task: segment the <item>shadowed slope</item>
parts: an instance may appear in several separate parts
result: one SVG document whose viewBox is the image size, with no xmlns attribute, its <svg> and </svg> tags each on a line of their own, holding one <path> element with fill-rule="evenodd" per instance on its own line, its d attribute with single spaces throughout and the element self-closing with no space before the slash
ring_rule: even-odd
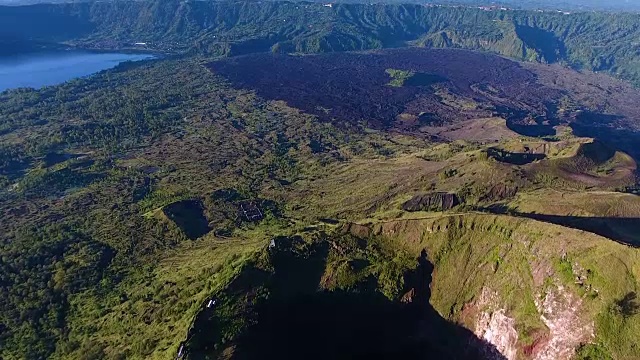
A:
<svg viewBox="0 0 640 360">
<path fill-rule="evenodd" d="M 286 359 L 394 359 L 405 356 L 432 359 L 503 359 L 493 346 L 479 339 L 471 332 L 442 318 L 429 303 L 432 266 L 424 251 L 414 264 L 415 268 L 402 274 L 405 293 L 402 299 L 391 300 L 378 290 L 378 278 L 366 276 L 348 288 L 321 291 L 320 278 L 332 265 L 327 263 L 327 251 L 336 251 L 340 246 L 323 241 L 308 248 L 310 252 L 298 252 L 295 248 L 301 245 L 295 238 L 278 238 L 277 249 L 271 250 L 270 261 L 274 267 L 271 275 L 257 275 L 254 269 L 249 271 L 250 277 L 241 275 L 218 298 L 225 303 L 217 310 L 203 309 L 190 332 L 187 352 L 190 359 L 203 359 L 209 356 L 225 355 L 237 359 L 275 358 Z M 236 305 L 244 308 L 239 315 L 250 316 L 252 324 L 236 339 L 224 346 L 216 336 L 220 327 L 224 326 L 227 300 L 232 293 L 236 293 L 241 303 Z M 354 269 L 363 269 L 370 265 L 365 261 L 359 267 L 354 259 Z M 244 306 L 241 293 L 250 294 Z M 266 291 L 270 294 L 265 298 L 256 294 Z M 244 291 L 238 288 L 239 283 L 245 285 Z M 265 281 L 262 286 L 255 282 Z"/>
</svg>

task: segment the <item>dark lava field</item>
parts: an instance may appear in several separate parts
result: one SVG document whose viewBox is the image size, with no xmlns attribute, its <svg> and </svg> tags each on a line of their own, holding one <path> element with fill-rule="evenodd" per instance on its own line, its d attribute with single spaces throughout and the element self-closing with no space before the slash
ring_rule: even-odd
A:
<svg viewBox="0 0 640 360">
<path fill-rule="evenodd" d="M 554 126 L 564 124 L 571 126 L 577 135 L 593 137 L 616 144 L 623 150 L 636 154 L 631 140 L 627 143 L 617 141 L 624 130 L 624 136 L 637 139 L 640 117 L 633 103 L 640 103 L 640 93 L 618 81 L 591 73 L 580 73 L 557 66 L 522 63 L 491 54 L 463 50 L 410 48 L 363 52 L 354 52 L 301 56 L 264 53 L 231 58 L 209 63 L 209 69 L 225 77 L 236 87 L 254 90 L 261 97 L 272 100 L 283 100 L 289 105 L 339 125 L 360 124 L 373 128 L 417 132 L 422 126 L 441 126 L 467 120 L 494 117 L 505 118 L 509 128 L 523 135 L 536 136 L 555 136 Z M 412 73 L 401 86 L 391 86 L 390 70 L 400 70 Z M 625 96 L 619 95 L 623 87 Z"/>
</svg>

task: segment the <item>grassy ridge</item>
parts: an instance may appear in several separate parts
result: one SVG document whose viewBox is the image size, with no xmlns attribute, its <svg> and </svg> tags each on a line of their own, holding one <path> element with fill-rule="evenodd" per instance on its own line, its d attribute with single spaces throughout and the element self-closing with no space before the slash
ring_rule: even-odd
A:
<svg viewBox="0 0 640 360">
<path fill-rule="evenodd" d="M 572 344 L 578 349 L 577 358 L 586 359 L 596 354 L 601 358 L 625 359 L 633 357 L 637 350 L 633 337 L 640 324 L 639 304 L 634 295 L 640 285 L 637 280 L 640 275 L 640 252 L 592 234 L 526 219 L 504 216 L 469 214 L 435 217 L 428 219 L 390 221 L 370 224 L 366 233 L 362 227 L 350 229 L 355 236 L 345 236 L 344 231 L 303 235 L 306 240 L 278 237 L 278 255 L 239 258 L 254 264 L 244 268 L 248 276 L 258 269 L 270 274 L 264 283 L 255 284 L 247 278 L 241 281 L 232 281 L 215 292 L 222 303 L 213 315 L 219 330 L 233 335 L 206 354 L 241 353 L 248 351 L 242 334 L 259 331 L 249 325 L 261 311 L 257 303 L 281 301 L 310 293 L 374 292 L 396 301 L 406 297 L 406 274 L 414 269 L 416 260 L 424 248 L 434 266 L 430 302 L 442 317 L 474 329 L 480 312 L 492 312 L 503 308 L 507 316 L 513 318 L 518 337 L 516 346 L 520 355 L 529 347 L 551 336 L 537 304 L 550 294 L 560 291 L 563 296 L 573 297 L 571 305 L 579 307 L 573 326 L 585 326 L 583 337 L 590 345 Z M 306 250 L 323 246 L 331 243 L 319 274 L 314 275 L 315 255 Z M 196 339 L 190 344 L 193 357 L 203 355 L 205 343 L 213 347 L 214 339 Z M 482 303 L 483 294 L 495 294 L 489 303 Z M 246 291 L 262 293 L 258 298 L 245 297 Z M 196 262 L 193 252 L 186 263 Z M 552 320 L 557 313 L 544 313 Z M 588 329 L 592 329 L 595 337 L 591 338 Z M 233 331 L 241 323 L 245 324 Z"/>
<path fill-rule="evenodd" d="M 257 249 L 265 245 L 264 241 L 237 239 L 231 242 L 222 242 L 211 239 L 177 248 L 156 264 L 149 264 L 113 288 L 108 285 L 79 294 L 70 300 L 71 315 L 68 320 L 69 332 L 65 343 L 53 357 L 78 358 L 164 359 L 172 357 L 177 351 L 178 345 L 184 340 L 195 314 L 211 295 L 218 292 L 236 276 Z"/>
<path fill-rule="evenodd" d="M 595 338 L 592 343 L 598 344 L 610 357 L 620 359 L 633 358 L 637 351 L 635 343 L 631 338 L 640 325 L 640 315 L 637 310 L 638 303 L 634 296 L 639 286 L 640 252 L 636 249 L 613 243 L 594 235 L 543 223 L 504 216 L 467 215 L 427 220 L 404 220 L 373 225 L 373 233 L 396 239 L 401 247 L 410 249 L 415 255 L 425 247 L 435 266 L 431 302 L 443 316 L 473 326 L 473 318 L 469 318 L 465 306 L 477 300 L 485 287 L 497 292 L 499 300 L 498 307 L 502 307 L 516 320 L 515 325 L 520 335 L 520 349 L 537 339 L 530 337 L 546 329 L 534 302 L 559 284 L 582 300 L 583 306 L 579 316 L 595 324 Z M 587 271 L 586 279 L 577 284 L 575 279 L 580 271 Z M 565 262 L 569 267 L 557 266 Z M 546 269 L 541 278 L 540 269 Z"/>
</svg>

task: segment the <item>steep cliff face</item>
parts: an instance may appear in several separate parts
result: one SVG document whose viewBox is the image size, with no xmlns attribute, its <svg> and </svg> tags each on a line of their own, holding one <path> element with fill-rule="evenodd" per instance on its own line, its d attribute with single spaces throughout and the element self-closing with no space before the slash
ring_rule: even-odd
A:
<svg viewBox="0 0 640 360">
<path fill-rule="evenodd" d="M 505 183 L 500 183 L 491 187 L 487 193 L 482 196 L 481 201 L 501 201 L 506 199 L 513 198 L 518 192 L 518 187 L 514 185 L 504 184 Z"/>
<path fill-rule="evenodd" d="M 541 360 L 570 359 L 576 355 L 576 351 L 581 345 L 590 343 L 594 341 L 594 321 L 584 314 L 588 312 L 583 305 L 583 301 L 570 290 L 561 285 L 552 286 L 546 291 L 535 296 L 534 300 L 539 318 L 545 326 L 523 336 L 531 338 L 526 340 L 521 339 L 517 326 L 516 314 L 511 311 L 507 310 L 508 305 L 496 292 L 485 287 L 477 298 L 465 307 L 464 311 L 466 316 L 473 320 L 472 327 L 475 334 L 489 343 L 494 345 L 499 354 L 510 360 L 525 359 Z M 488 352 L 487 357 L 491 359 L 496 358 L 497 354 Z M 528 345 L 523 346 L 523 342 L 527 341 Z"/>
<path fill-rule="evenodd" d="M 633 358 L 637 351 L 631 340 L 632 332 L 640 326 L 640 315 L 638 311 L 623 311 L 638 306 L 615 305 L 628 303 L 639 284 L 636 277 L 640 259 L 640 251 L 585 232 L 526 219 L 488 215 L 456 215 L 437 219 L 415 220 L 402 220 L 372 225 L 371 235 L 393 239 L 412 251 L 425 249 L 434 265 L 434 271 L 430 302 L 443 317 L 463 324 L 478 336 L 492 345 L 487 358 L 528 359 L 551 359 L 588 358 L 589 354 L 597 353 L 606 358 Z"/>
<path fill-rule="evenodd" d="M 226 287 L 209 298 L 214 302 L 204 302 L 182 344 L 182 353 L 187 359 L 222 358 L 233 352 L 233 358 L 322 359 L 377 359 L 422 358 L 472 360 L 485 358 L 487 354 L 496 354 L 495 359 L 504 359 L 493 344 L 453 322 L 444 319 L 430 304 L 433 265 L 424 250 L 416 257 L 403 251 L 395 252 L 394 245 L 374 238 L 354 238 L 348 233 L 340 232 L 329 237 L 309 242 L 301 237 L 277 237 L 267 250 L 260 251 Z"/>
<path fill-rule="evenodd" d="M 541 319 L 549 330 L 549 335 L 545 340 L 540 342 L 531 353 L 533 360 L 548 360 L 570 358 L 575 355 L 576 350 L 580 345 L 591 343 L 594 339 L 594 321 L 584 316 L 585 310 L 582 299 L 562 285 L 549 287 L 546 293 L 540 294 L 535 303 Z"/>
<path fill-rule="evenodd" d="M 515 327 L 515 319 L 506 315 L 506 309 L 500 307 L 501 302 L 499 296 L 496 292 L 492 291 L 487 288 L 483 288 L 481 294 L 478 296 L 477 301 L 466 306 L 464 311 L 474 318 L 473 331 L 479 337 L 494 345 L 496 351 L 486 353 L 488 359 L 495 359 L 501 356 L 509 360 L 515 360 L 517 356 L 518 333 Z M 474 311 L 476 313 L 471 315 Z"/>
<path fill-rule="evenodd" d="M 406 211 L 414 212 L 417 211 L 443 211 L 451 209 L 460 204 L 460 200 L 456 194 L 440 192 L 434 192 L 415 196 L 411 199 L 403 204 L 402 208 Z"/>
</svg>

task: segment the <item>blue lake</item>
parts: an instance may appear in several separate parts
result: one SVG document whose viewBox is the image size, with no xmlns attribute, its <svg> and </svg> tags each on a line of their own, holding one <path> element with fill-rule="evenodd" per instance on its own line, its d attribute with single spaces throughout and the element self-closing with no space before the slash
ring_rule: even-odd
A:
<svg viewBox="0 0 640 360">
<path fill-rule="evenodd" d="M 75 78 L 87 76 L 106 69 L 112 68 L 125 61 L 139 61 L 154 58 L 152 54 L 99 53 L 71 50 L 69 51 L 52 51 L 33 53 L 8 57 L 0 57 L 0 92 L 9 89 L 24 87 L 39 88 L 46 86 L 59 84 Z"/>
</svg>

